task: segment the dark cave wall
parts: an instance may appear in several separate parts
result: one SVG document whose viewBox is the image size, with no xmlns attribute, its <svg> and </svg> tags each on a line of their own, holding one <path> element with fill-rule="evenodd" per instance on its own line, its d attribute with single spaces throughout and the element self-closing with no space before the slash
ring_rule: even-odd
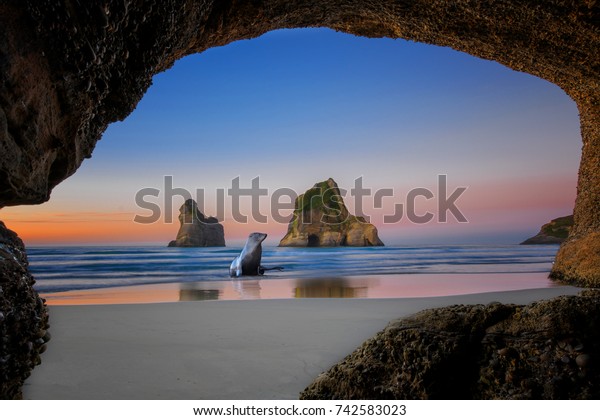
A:
<svg viewBox="0 0 600 420">
<path fill-rule="evenodd" d="M 28 271 L 28 263 L 23 242 L 19 239 L 15 233 L 9 230 L 0 221 L 0 398 L 20 398 L 23 382 L 30 374 L 33 368 L 41 362 L 40 355 L 45 351 L 46 343 L 50 339 L 47 308 L 44 301 L 33 291 L 34 280 Z"/>
</svg>

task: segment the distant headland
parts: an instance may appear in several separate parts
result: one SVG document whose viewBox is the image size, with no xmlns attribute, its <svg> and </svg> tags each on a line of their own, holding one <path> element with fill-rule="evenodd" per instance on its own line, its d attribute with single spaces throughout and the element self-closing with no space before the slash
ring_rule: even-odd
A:
<svg viewBox="0 0 600 420">
<path fill-rule="evenodd" d="M 570 230 L 574 222 L 573 215 L 568 215 L 551 220 L 549 223 L 544 224 L 536 235 L 522 242 L 521 245 L 557 244 L 561 244 L 568 236 Z"/>
</svg>

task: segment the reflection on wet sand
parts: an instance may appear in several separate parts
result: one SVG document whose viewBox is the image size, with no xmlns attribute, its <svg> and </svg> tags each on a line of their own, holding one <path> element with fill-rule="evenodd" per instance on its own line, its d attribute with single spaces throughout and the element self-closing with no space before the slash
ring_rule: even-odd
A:
<svg viewBox="0 0 600 420">
<path fill-rule="evenodd" d="M 219 300 L 222 290 L 215 289 L 211 289 L 195 288 L 195 283 L 189 284 L 182 283 L 179 292 L 179 301 L 198 301 L 215 300 Z"/>
<path fill-rule="evenodd" d="M 254 280 L 241 280 L 237 279 L 232 281 L 234 290 L 238 293 L 240 300 L 246 300 L 261 299 L 261 281 L 253 279 Z"/>
<path fill-rule="evenodd" d="M 180 287 L 179 292 L 179 301 L 185 301 L 225 300 L 254 300 L 261 299 L 261 281 L 256 279 L 249 279 L 239 280 L 234 280 L 219 282 L 205 282 L 183 283 L 175 284 Z"/>
<path fill-rule="evenodd" d="M 242 300 L 306 298 L 387 298 L 445 296 L 464 294 L 542 288 L 557 286 L 547 278 L 547 273 L 501 273 L 485 274 L 476 274 L 388 275 L 309 278 L 278 278 L 266 276 L 231 280 L 158 284 L 40 294 L 52 305 L 70 305 L 169 302 L 180 301 Z"/>
<path fill-rule="evenodd" d="M 215 282 L 205 283 L 201 282 L 191 283 L 181 283 L 179 293 L 181 301 L 226 300 L 252 300 L 274 298 L 368 298 L 368 290 L 377 284 L 376 280 L 365 278 L 354 279 L 342 277 L 331 277 L 304 279 L 296 279 L 292 288 L 289 281 L 282 282 L 278 280 L 251 278 L 233 279 L 227 282 Z"/>
<path fill-rule="evenodd" d="M 368 286 L 364 281 L 352 282 L 343 277 L 333 277 L 329 278 L 307 279 L 299 281 L 294 290 L 294 298 L 366 298 L 368 295 Z"/>
</svg>

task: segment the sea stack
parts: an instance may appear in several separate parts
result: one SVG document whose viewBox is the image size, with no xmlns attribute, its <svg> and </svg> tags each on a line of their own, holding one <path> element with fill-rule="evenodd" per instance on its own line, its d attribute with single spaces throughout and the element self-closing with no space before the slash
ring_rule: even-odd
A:
<svg viewBox="0 0 600 420">
<path fill-rule="evenodd" d="M 168 247 L 210 247 L 225 246 L 224 230 L 222 226 L 215 217 L 206 217 L 203 213 L 198 210 L 196 202 L 191 199 L 187 199 L 180 209 L 179 221 L 181 225 L 178 232 L 176 239 L 169 243 Z"/>
<path fill-rule="evenodd" d="M 360 247 L 373 246 L 384 246 L 383 242 L 379 239 L 376 227 L 368 222 L 362 217 L 358 217 L 350 214 L 347 209 L 340 194 L 338 186 L 334 180 L 330 178 L 326 181 L 317 183 L 310 189 L 296 199 L 294 212 L 288 227 L 288 232 L 280 242 L 279 247 L 327 247 L 350 246 Z"/>
<path fill-rule="evenodd" d="M 521 245 L 533 245 L 556 244 L 560 244 L 565 241 L 574 222 L 573 215 L 561 217 L 552 220 L 548 223 L 544 224 L 536 235 L 522 242 Z"/>
</svg>

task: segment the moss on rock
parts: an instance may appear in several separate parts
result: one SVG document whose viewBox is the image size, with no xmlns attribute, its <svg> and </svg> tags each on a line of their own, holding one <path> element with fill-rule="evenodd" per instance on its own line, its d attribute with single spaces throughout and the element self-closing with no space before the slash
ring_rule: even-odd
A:
<svg viewBox="0 0 600 420">
<path fill-rule="evenodd" d="M 573 215 L 569 215 L 551 220 L 550 222 L 543 225 L 537 234 L 521 243 L 523 245 L 552 244 L 560 244 L 566 240 L 574 224 L 574 220 Z"/>
<path fill-rule="evenodd" d="M 288 226 L 288 231 L 285 236 L 280 242 L 279 246 L 295 246 L 299 247 L 314 246 L 382 246 L 383 242 L 379 238 L 375 226 L 366 222 L 364 218 L 351 215 L 345 205 L 338 186 L 333 179 L 329 178 L 325 181 L 317 183 L 296 199 L 294 212 Z"/>
</svg>

